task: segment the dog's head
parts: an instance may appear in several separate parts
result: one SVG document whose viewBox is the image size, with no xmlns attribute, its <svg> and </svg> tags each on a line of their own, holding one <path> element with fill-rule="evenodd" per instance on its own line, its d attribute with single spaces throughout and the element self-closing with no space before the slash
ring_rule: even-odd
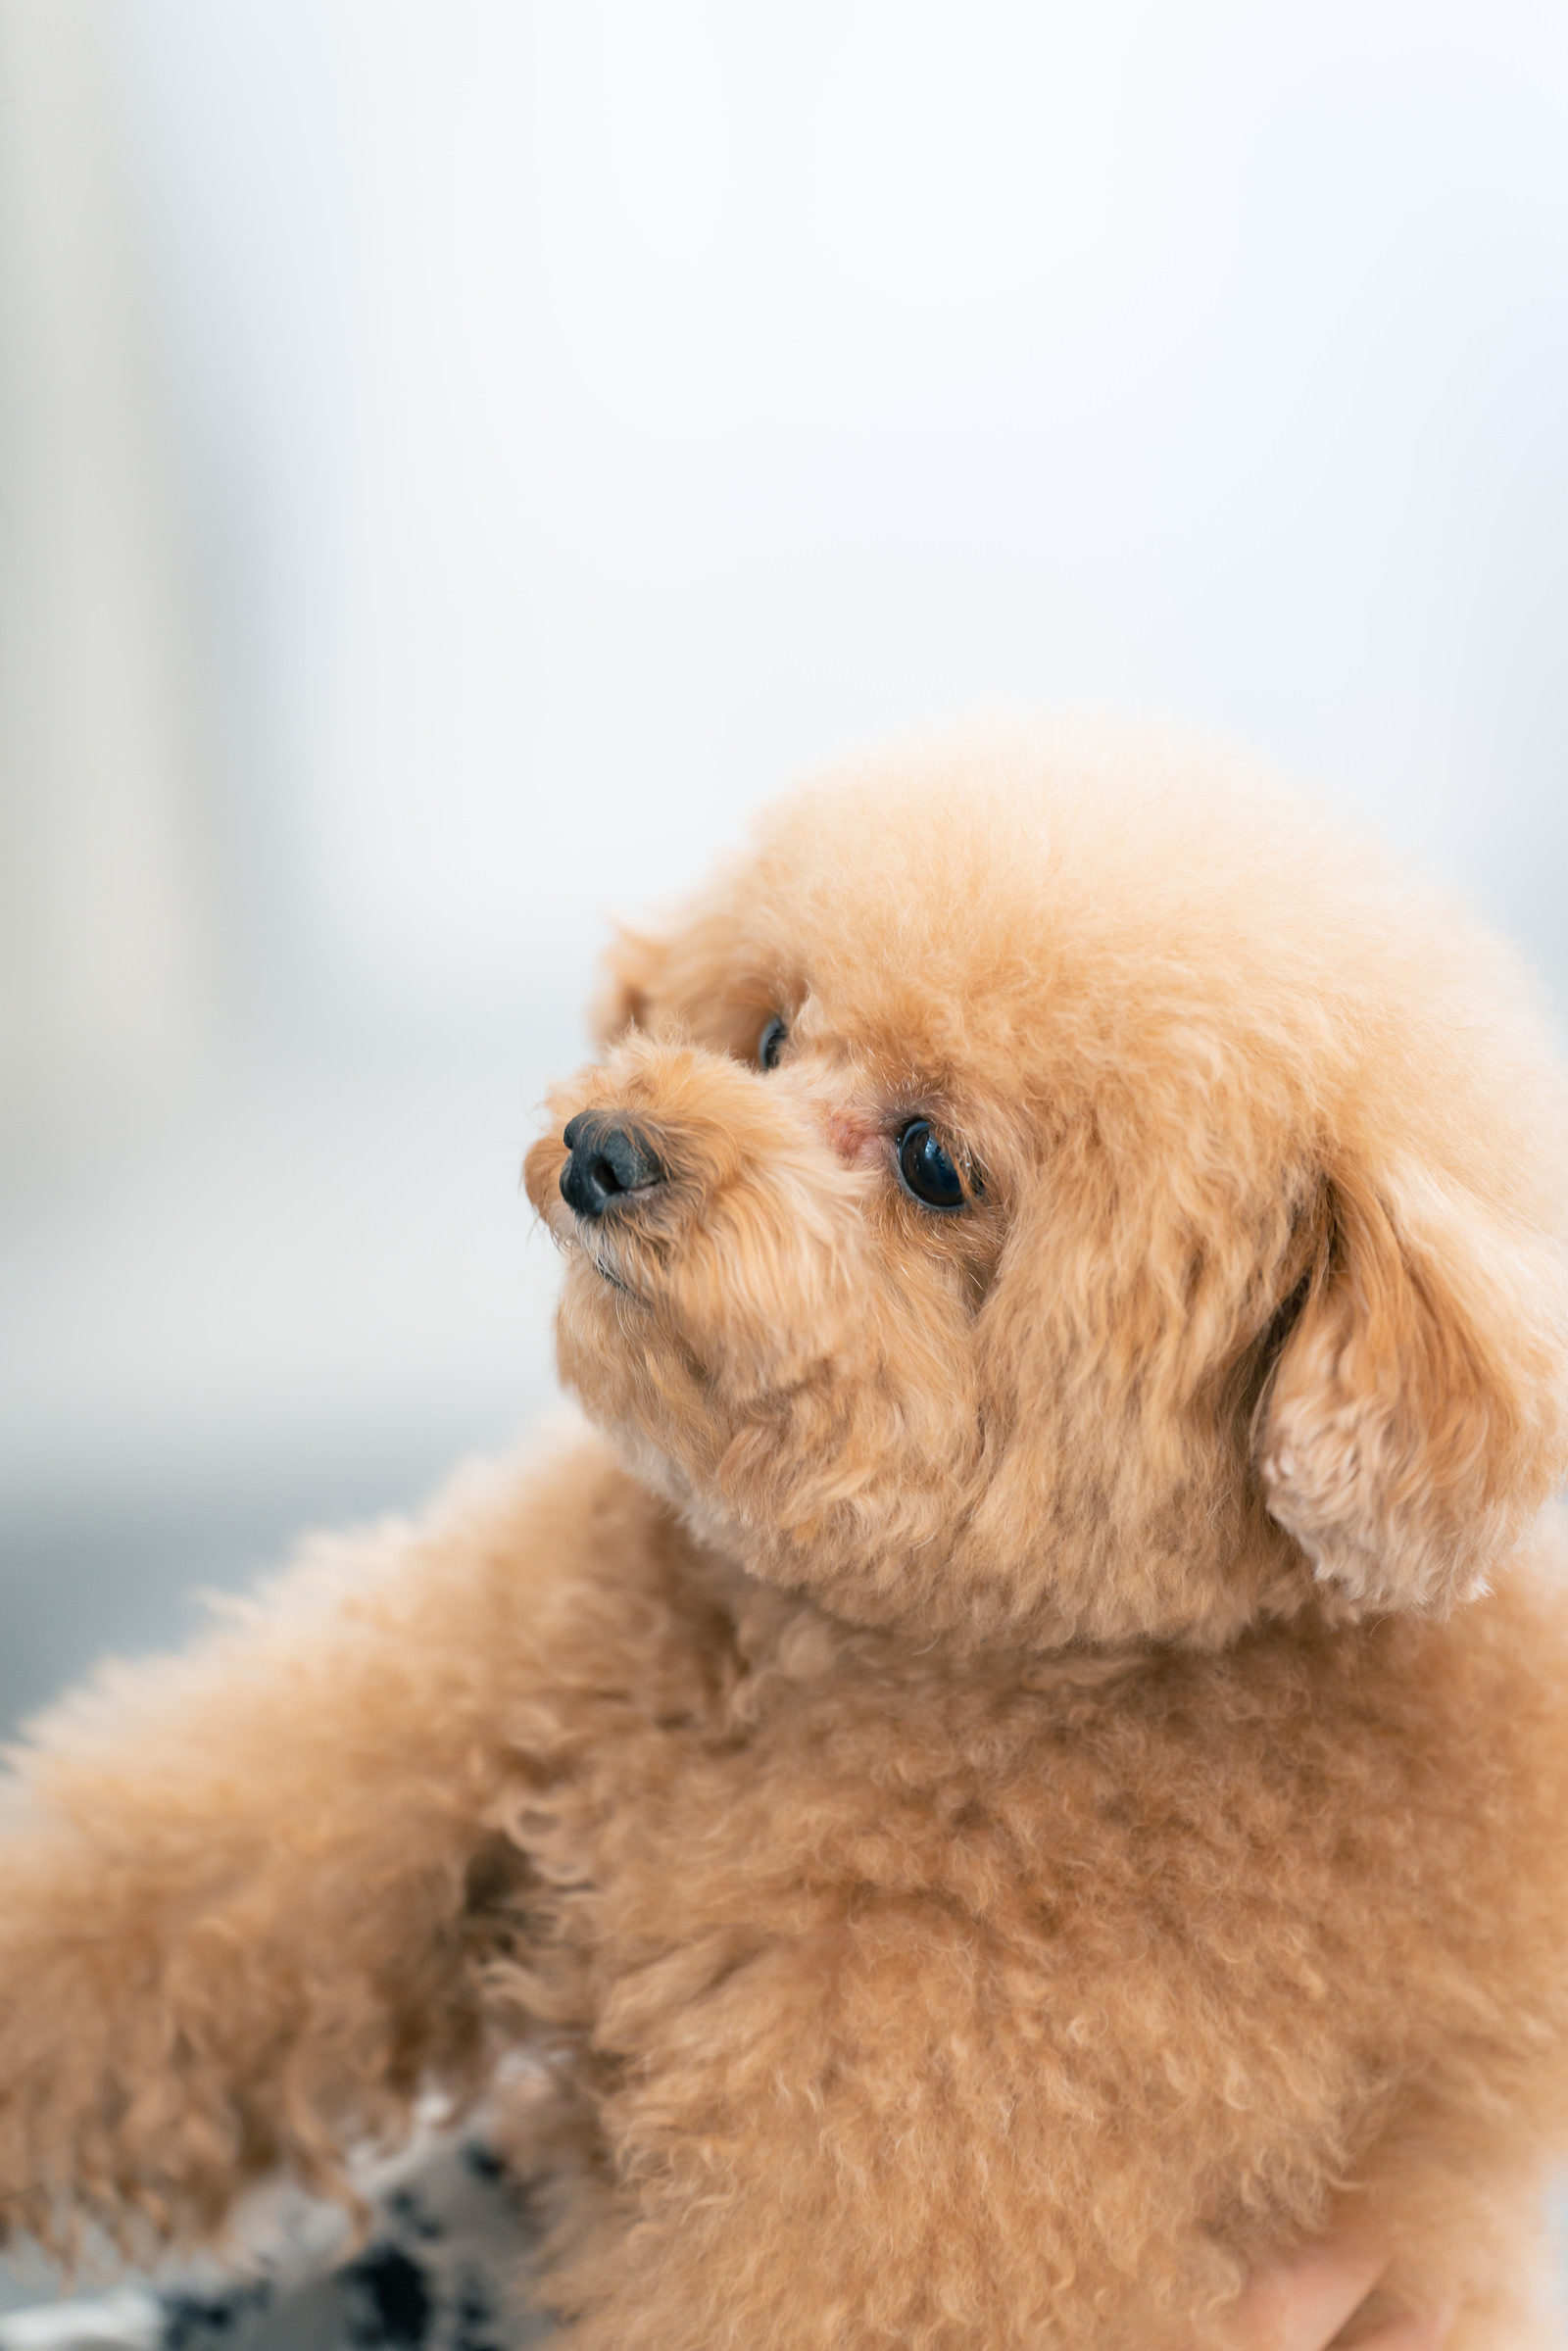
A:
<svg viewBox="0 0 1568 2351">
<path fill-rule="evenodd" d="M 1296 1609 L 1315 1590 L 1340 1608 L 1441 1610 L 1479 1589 L 1536 1514 L 1568 1458 L 1563 1097 L 1511 964 L 1446 908 L 1381 879 L 1362 846 L 1326 841 L 1272 796 L 1169 747 L 1075 744 L 915 754 L 831 781 L 787 805 L 667 937 L 623 939 L 612 955 L 604 1060 L 562 1091 L 526 1167 L 529 1195 L 569 1256 L 558 1330 L 562 1371 L 589 1411 L 709 1542 L 847 1617 L 984 1640 L 1223 1639 L 1262 1612 Z"/>
</svg>

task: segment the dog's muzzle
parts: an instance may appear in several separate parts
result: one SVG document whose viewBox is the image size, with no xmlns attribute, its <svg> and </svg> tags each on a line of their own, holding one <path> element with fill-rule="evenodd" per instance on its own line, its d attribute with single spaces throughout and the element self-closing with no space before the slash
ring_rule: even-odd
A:
<svg viewBox="0 0 1568 2351">
<path fill-rule="evenodd" d="M 641 1202 L 664 1178 L 664 1170 L 645 1136 L 632 1124 L 613 1117 L 582 1111 L 567 1122 L 562 1135 L 569 1154 L 560 1174 L 560 1191 L 569 1206 L 582 1218 L 596 1221 L 608 1213 Z"/>
</svg>

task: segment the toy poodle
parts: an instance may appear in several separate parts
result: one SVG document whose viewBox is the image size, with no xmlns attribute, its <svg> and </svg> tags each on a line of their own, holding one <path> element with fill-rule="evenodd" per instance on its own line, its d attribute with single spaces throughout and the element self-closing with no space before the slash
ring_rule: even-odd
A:
<svg viewBox="0 0 1568 2351">
<path fill-rule="evenodd" d="M 498 2097 L 510 2159 L 545 2220 L 532 2292 L 576 2351 L 1180 2351 L 1216 2342 L 1252 2269 L 1337 2229 L 1368 2229 L 1396 2258 L 1360 2324 L 1453 2304 L 1453 2351 L 1544 2341 L 1543 2182 L 1568 2145 L 1568 1607 L 1549 1495 L 1568 1463 L 1568 1118 L 1562 1082 L 1509 956 L 1222 755 L 1159 738 L 1080 731 L 916 747 L 840 772 L 784 806 L 666 932 L 614 947 L 597 1064 L 559 1091 L 525 1166 L 528 1195 L 564 1253 L 559 1365 L 590 1420 L 520 1469 L 460 1481 L 422 1525 L 327 1544 L 184 1656 L 110 1673 L 37 1726 L 16 1764 L 0 1846 L 0 2183 L 11 2224 L 59 2244 L 84 2216 L 137 2239 L 212 2237 L 246 2184 L 278 2170 L 331 2191 L 353 2146 L 396 2140 L 421 2093 Z"/>
</svg>

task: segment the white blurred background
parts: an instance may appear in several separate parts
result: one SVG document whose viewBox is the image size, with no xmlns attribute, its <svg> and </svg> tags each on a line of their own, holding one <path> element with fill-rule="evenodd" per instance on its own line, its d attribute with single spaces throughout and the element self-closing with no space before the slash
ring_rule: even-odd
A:
<svg viewBox="0 0 1568 2351">
<path fill-rule="evenodd" d="M 852 740 L 991 704 L 1096 703 L 1196 718 L 1353 801 L 1525 946 L 1568 1007 L 1568 15 L 1558 0 L 1322 0 L 1310 11 L 1230 0 L 730 6 L 674 0 L 0 0 L 0 1725 L 106 1650 L 163 1642 L 189 1621 L 185 1592 L 266 1564 L 301 1523 L 407 1505 L 464 1451 L 510 1443 L 546 1404 L 551 1261 L 515 1187 L 543 1081 L 581 1057 L 580 1002 L 606 919 L 675 892 L 779 781 Z"/>
</svg>

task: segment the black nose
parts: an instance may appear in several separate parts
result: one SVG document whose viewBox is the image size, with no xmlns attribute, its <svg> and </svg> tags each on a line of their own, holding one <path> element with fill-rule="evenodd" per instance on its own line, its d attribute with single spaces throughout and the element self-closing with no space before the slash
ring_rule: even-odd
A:
<svg viewBox="0 0 1568 2351">
<path fill-rule="evenodd" d="M 663 1169 L 647 1141 L 635 1127 L 612 1118 L 586 1112 L 574 1116 L 563 1130 L 569 1155 L 561 1173 L 560 1189 L 567 1203 L 580 1215 L 594 1220 L 627 1196 L 639 1194 L 663 1181 Z"/>
</svg>

